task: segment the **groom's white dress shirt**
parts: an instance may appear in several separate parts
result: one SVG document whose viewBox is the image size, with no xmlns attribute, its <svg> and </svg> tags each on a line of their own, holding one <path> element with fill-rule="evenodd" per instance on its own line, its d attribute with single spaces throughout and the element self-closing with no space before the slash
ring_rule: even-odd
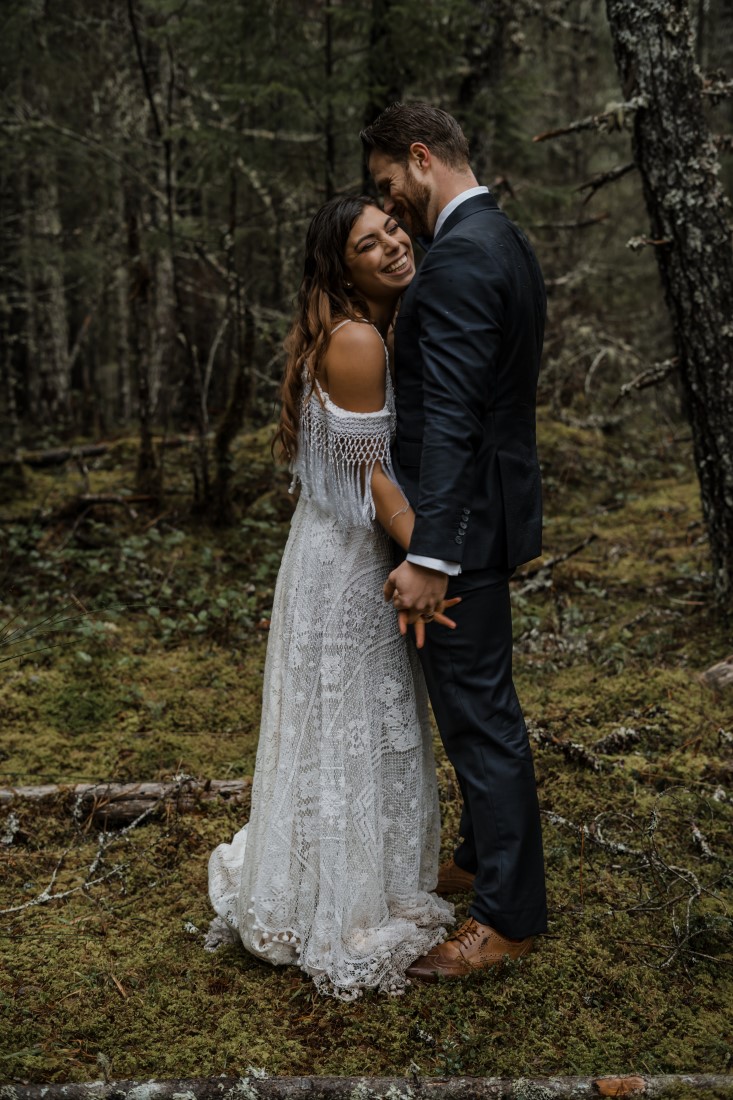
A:
<svg viewBox="0 0 733 1100">
<path fill-rule="evenodd" d="M 436 221 L 433 233 L 433 239 L 437 236 L 445 221 L 460 204 L 476 195 L 490 193 L 486 186 L 476 186 L 461 193 L 452 199 L 440 212 Z M 407 561 L 421 566 L 439 571 L 452 576 L 460 574 L 461 568 L 459 563 L 407 553 Z"/>
</svg>

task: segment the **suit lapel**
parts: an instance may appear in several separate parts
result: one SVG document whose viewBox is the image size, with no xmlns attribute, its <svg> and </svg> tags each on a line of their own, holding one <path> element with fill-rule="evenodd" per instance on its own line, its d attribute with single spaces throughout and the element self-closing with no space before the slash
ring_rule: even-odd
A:
<svg viewBox="0 0 733 1100">
<path fill-rule="evenodd" d="M 482 210 L 499 211 L 498 204 L 491 194 L 482 193 L 464 201 L 449 215 L 438 234 L 431 243 L 425 242 L 429 248 L 464 219 Z M 407 318 L 411 313 L 412 301 L 416 293 L 419 280 L 420 268 L 416 274 L 403 297 L 396 325 L 395 340 L 396 346 L 399 341 L 400 335 L 401 317 Z M 400 369 L 400 356 L 395 354 L 394 370 L 395 382 L 398 378 Z"/>
</svg>

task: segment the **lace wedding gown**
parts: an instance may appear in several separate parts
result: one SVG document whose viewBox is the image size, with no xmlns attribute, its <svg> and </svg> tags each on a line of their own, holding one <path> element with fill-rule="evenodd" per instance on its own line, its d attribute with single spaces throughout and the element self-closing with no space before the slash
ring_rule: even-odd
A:
<svg viewBox="0 0 733 1100">
<path fill-rule="evenodd" d="M 395 407 L 388 370 L 385 407 L 379 412 L 357 414 L 337 407 L 323 390 L 304 394 L 293 483 L 300 482 L 301 490 L 276 585 L 263 685 L 263 705 L 249 824 L 210 856 L 209 894 L 218 918 L 213 922 L 205 945 L 212 950 L 225 939 L 240 940 L 250 952 L 275 964 L 296 964 L 313 977 L 318 990 L 349 1001 L 367 987 L 395 993 L 404 989 L 406 968 L 445 936 L 444 924 L 453 922 L 453 907 L 429 892 L 436 884 L 440 826 L 437 788 L 424 685 L 416 657 L 399 634 L 393 608 L 383 600 L 382 585 L 392 567 L 389 539 L 376 523 L 370 476 L 377 460 L 388 473 Z"/>
</svg>

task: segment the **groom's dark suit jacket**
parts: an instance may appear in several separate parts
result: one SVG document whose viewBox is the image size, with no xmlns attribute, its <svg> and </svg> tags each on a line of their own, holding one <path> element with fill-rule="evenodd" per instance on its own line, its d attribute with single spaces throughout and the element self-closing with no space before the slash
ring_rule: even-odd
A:
<svg viewBox="0 0 733 1100">
<path fill-rule="evenodd" d="M 520 230 L 501 212 L 492 196 L 483 193 L 466 200 L 447 217 L 401 304 L 395 334 L 397 432 L 393 458 L 397 476 L 417 514 L 409 552 L 461 563 L 463 571 L 496 567 L 514 567 L 538 555 L 541 548 L 542 503 L 535 433 L 536 386 L 543 339 L 546 302 L 543 280 L 534 252 Z"/>
</svg>

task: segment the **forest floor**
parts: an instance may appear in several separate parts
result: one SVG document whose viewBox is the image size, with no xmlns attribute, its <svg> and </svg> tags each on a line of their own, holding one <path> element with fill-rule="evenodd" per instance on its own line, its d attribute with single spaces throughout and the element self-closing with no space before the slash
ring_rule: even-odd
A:
<svg viewBox="0 0 733 1100">
<path fill-rule="evenodd" d="M 569 556 L 538 571 L 539 561 L 523 568 L 513 582 L 517 685 L 531 731 L 543 815 L 551 926 L 530 957 L 460 982 L 413 988 L 401 999 L 372 994 L 350 1005 L 323 998 L 297 969 L 274 969 L 230 946 L 208 955 L 201 946 L 211 914 L 206 895 L 208 854 L 246 820 L 246 808 L 214 803 L 106 835 L 64 806 L 17 803 L 0 815 L 0 1078 L 36 1082 L 97 1080 L 105 1069 L 118 1078 L 245 1074 L 250 1066 L 270 1074 L 397 1075 L 498 1075 L 733 1072 L 733 693 L 717 695 L 699 681 L 701 672 L 733 651 L 729 630 L 714 613 L 696 482 L 687 444 L 662 423 L 609 435 L 557 423 L 543 414 L 540 433 L 547 515 L 544 560 Z M 168 453 L 163 514 L 106 505 L 59 516 L 60 507 L 82 491 L 125 493 L 134 481 L 135 444 L 124 440 L 90 464 L 86 481 L 72 462 L 54 471 L 31 471 L 0 508 L 0 624 L 0 785 L 167 778 L 183 773 L 216 780 L 252 774 L 256 749 L 268 610 L 291 505 L 283 479 L 272 480 L 265 430 L 242 438 L 236 451 L 239 523 L 219 532 L 186 514 L 190 478 L 183 450 Z M 460 807 L 451 769 L 438 749 L 445 855 L 455 835 Z"/>
</svg>

